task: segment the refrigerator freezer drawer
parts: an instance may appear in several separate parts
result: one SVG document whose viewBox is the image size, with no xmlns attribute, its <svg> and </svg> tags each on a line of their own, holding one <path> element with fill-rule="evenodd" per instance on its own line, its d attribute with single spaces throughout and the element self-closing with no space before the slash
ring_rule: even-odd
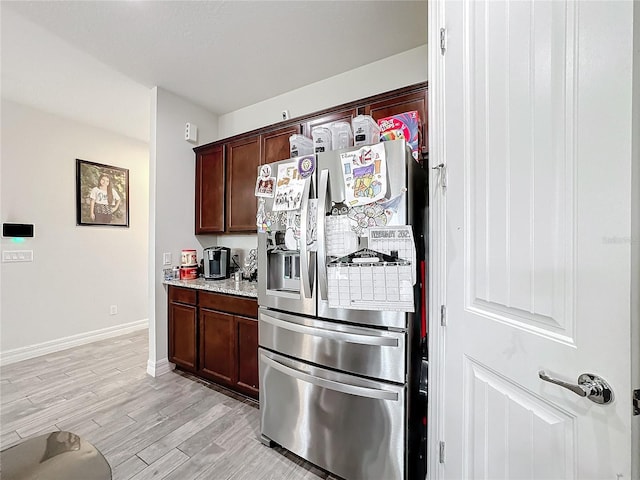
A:
<svg viewBox="0 0 640 480">
<path fill-rule="evenodd" d="M 260 396 L 261 430 L 263 435 L 296 454 L 321 467 L 348 480 L 394 479 L 399 480 L 406 478 L 405 391 L 404 386 L 387 384 L 327 370 L 280 356 L 260 348 Z"/>
<path fill-rule="evenodd" d="M 406 332 L 394 332 L 317 320 L 260 308 L 259 313 L 259 346 L 306 361 L 347 372 L 401 384 L 405 384 L 406 347 Z"/>
</svg>

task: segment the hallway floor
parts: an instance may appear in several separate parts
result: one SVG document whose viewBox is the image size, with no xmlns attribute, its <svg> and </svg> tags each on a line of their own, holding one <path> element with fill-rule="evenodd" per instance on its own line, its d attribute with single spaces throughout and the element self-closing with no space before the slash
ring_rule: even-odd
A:
<svg viewBox="0 0 640 480">
<path fill-rule="evenodd" d="M 212 480 L 248 479 L 311 480 L 335 478 L 281 448 L 267 448 L 259 442 L 259 412 L 257 403 L 226 390 L 180 372 L 172 372 L 156 378 L 147 375 L 148 337 L 146 330 L 81 346 L 2 367 L 0 374 L 0 445 L 3 450 L 27 438 L 58 430 L 70 431 L 89 441 L 102 452 L 111 466 L 114 480 L 170 479 L 175 480 L 205 479 Z"/>
</svg>

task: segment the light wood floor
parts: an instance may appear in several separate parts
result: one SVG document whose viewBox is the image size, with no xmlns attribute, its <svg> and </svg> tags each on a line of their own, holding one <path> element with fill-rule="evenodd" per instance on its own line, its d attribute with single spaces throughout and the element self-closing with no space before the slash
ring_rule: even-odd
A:
<svg viewBox="0 0 640 480">
<path fill-rule="evenodd" d="M 281 449 L 267 448 L 259 442 L 259 412 L 257 403 L 185 374 L 173 372 L 154 378 L 147 375 L 148 343 L 147 331 L 143 331 L 74 348 L 2 367 L 0 374 L 0 448 L 5 449 L 30 437 L 58 430 L 70 431 L 89 441 L 101 451 L 111 466 L 114 480 L 170 479 L 175 480 L 204 479 L 218 480 L 235 479 L 314 480 L 335 478 Z"/>
</svg>

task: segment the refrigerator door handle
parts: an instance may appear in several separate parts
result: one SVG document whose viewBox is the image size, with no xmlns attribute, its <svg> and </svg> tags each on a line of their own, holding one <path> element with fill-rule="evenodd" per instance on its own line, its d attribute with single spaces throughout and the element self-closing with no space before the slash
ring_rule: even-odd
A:
<svg viewBox="0 0 640 480">
<path fill-rule="evenodd" d="M 327 300 L 328 296 L 326 262 L 325 239 L 325 215 L 328 210 L 326 205 L 329 194 L 329 171 L 325 169 L 320 172 L 320 177 L 318 191 L 318 210 L 317 217 L 318 221 L 317 230 L 317 240 L 318 246 L 317 250 L 319 286 L 320 296 L 321 300 Z"/>
<path fill-rule="evenodd" d="M 398 401 L 398 393 L 391 391 L 362 387 L 317 377 L 301 371 L 282 364 L 262 354 L 261 361 L 273 368 L 287 375 L 298 379 L 308 383 L 339 392 L 373 399 L 384 400 Z"/>
<path fill-rule="evenodd" d="M 350 343 L 372 346 L 381 346 L 398 347 L 398 342 L 397 338 L 341 332 L 289 322 L 272 317 L 261 312 L 259 316 L 260 320 L 279 328 L 313 336 L 328 338 L 328 339 Z"/>
<path fill-rule="evenodd" d="M 300 276 L 304 298 L 312 298 L 312 289 L 310 276 L 313 271 L 310 267 L 309 255 L 307 241 L 308 209 L 311 180 L 309 177 L 305 183 L 303 194 L 303 199 L 300 212 L 300 236 L 299 240 L 300 244 Z"/>
</svg>

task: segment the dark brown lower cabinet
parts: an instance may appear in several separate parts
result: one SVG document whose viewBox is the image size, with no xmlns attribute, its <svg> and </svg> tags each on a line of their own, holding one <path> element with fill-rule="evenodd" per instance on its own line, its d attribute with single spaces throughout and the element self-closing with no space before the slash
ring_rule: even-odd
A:
<svg viewBox="0 0 640 480">
<path fill-rule="evenodd" d="M 169 286 L 169 360 L 180 368 L 254 398 L 258 398 L 258 352 L 257 300 L 250 298 L 214 293 L 179 287 Z"/>
<path fill-rule="evenodd" d="M 257 320 L 248 318 L 236 317 L 237 335 L 238 364 L 237 387 L 247 394 L 257 398 L 259 393 L 258 386 L 258 353 L 257 349 L 258 341 L 258 324 Z"/>
<path fill-rule="evenodd" d="M 195 291 L 189 291 L 185 289 L 172 290 L 170 287 L 169 296 L 168 316 L 169 318 L 169 360 L 185 370 L 192 372 L 196 371 L 197 367 L 196 363 L 197 357 L 197 312 Z"/>
<path fill-rule="evenodd" d="M 234 339 L 235 335 L 235 319 L 233 315 L 201 308 L 199 312 L 200 330 L 200 372 L 215 381 L 232 386 L 234 382 L 236 366 L 236 352 Z"/>
</svg>

